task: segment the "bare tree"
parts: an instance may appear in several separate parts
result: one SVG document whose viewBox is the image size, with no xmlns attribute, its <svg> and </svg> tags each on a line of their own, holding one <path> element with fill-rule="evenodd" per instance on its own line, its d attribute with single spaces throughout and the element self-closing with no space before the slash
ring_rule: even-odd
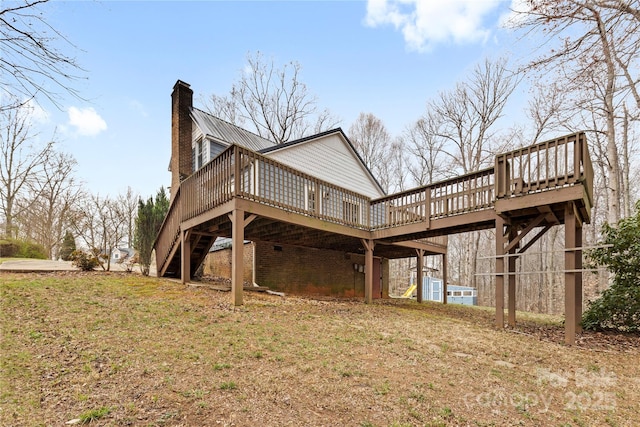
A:
<svg viewBox="0 0 640 427">
<path fill-rule="evenodd" d="M 416 121 L 413 125 L 405 131 L 405 139 L 407 143 L 407 149 L 411 156 L 411 161 L 408 165 L 408 170 L 416 185 L 426 185 L 444 177 L 445 176 L 443 164 L 444 160 L 444 154 L 443 150 L 445 139 L 440 136 L 441 132 L 439 126 L 439 116 L 435 116 L 430 110 L 425 115 Z"/>
<path fill-rule="evenodd" d="M 388 158 L 391 145 L 391 137 L 382 121 L 374 115 L 370 113 L 360 113 L 357 119 L 349 128 L 348 135 L 354 146 L 360 155 L 363 161 L 379 181 L 384 189 L 388 191 L 390 178 Z"/>
<path fill-rule="evenodd" d="M 515 26 L 526 30 L 527 34 L 540 33 L 548 40 L 559 40 L 558 44 L 545 44 L 543 53 L 528 65 L 528 70 L 561 70 L 566 77 L 561 81 L 565 91 L 579 92 L 588 87 L 599 102 L 596 106 L 604 119 L 604 127 L 606 146 L 606 172 L 610 179 L 607 188 L 609 203 L 608 223 L 615 224 L 620 217 L 621 181 L 616 133 L 617 129 L 616 117 L 622 117 L 617 112 L 623 105 L 620 99 L 630 94 L 640 108 L 640 98 L 638 87 L 640 80 L 637 76 L 638 57 L 637 53 L 640 46 L 640 21 L 638 14 L 640 2 L 636 0 L 622 2 L 613 0 L 529 0 L 525 10 L 516 11 Z"/>
<path fill-rule="evenodd" d="M 495 136 L 495 124 L 502 115 L 507 102 L 519 82 L 518 78 L 508 70 L 506 58 L 501 58 L 495 61 L 488 59 L 477 65 L 467 80 L 457 83 L 453 90 L 440 92 L 437 98 L 427 103 L 427 110 L 422 123 L 425 129 L 426 143 L 431 151 L 426 158 L 434 166 L 440 150 L 448 156 L 451 167 L 447 168 L 448 175 L 473 172 L 488 165 L 494 154 L 493 148 L 497 144 Z M 450 262 L 459 266 L 459 280 L 462 284 L 476 286 L 477 255 L 483 235 L 480 231 L 466 234 L 453 236 L 449 239 L 449 247 L 453 249 Z"/>
<path fill-rule="evenodd" d="M 99 195 L 90 195 L 84 199 L 80 212 L 73 225 L 77 235 L 83 240 L 88 249 L 95 250 L 102 256 L 99 257 L 100 265 L 104 270 L 109 271 L 111 266 L 111 259 L 113 251 L 117 248 L 122 239 L 126 236 L 125 215 L 120 208 L 120 204 L 108 197 L 102 197 Z"/>
<path fill-rule="evenodd" d="M 446 141 L 444 150 L 450 157 L 453 164 L 463 173 L 472 172 L 487 164 L 492 155 L 491 145 L 494 135 L 493 126 L 502 115 L 506 104 L 518 83 L 517 77 L 508 70 L 506 58 L 502 58 L 495 61 L 488 59 L 476 66 L 468 80 L 458 83 L 453 91 L 442 91 L 437 99 L 429 102 L 427 107 L 438 119 L 440 123 L 438 136 Z"/>
<path fill-rule="evenodd" d="M 118 206 L 118 210 L 121 211 L 124 222 L 125 236 L 129 248 L 133 246 L 135 226 L 135 219 L 137 215 L 138 207 L 138 201 L 140 197 L 138 193 L 133 191 L 129 186 L 126 193 L 118 195 L 115 202 Z"/>
<path fill-rule="evenodd" d="M 238 82 L 234 83 L 229 96 L 222 97 L 214 95 L 210 97 L 207 108 L 210 113 L 239 126 L 247 122 L 252 124 L 257 134 L 278 144 L 304 136 L 311 129 L 320 132 L 336 126 L 338 120 L 326 110 L 318 112 L 316 97 L 311 94 L 300 78 L 301 65 L 293 60 L 281 68 L 276 67 L 273 60 L 267 62 L 259 51 L 253 55 L 247 55 L 247 65 Z"/>
<path fill-rule="evenodd" d="M 50 258 L 55 259 L 58 255 L 59 248 L 66 232 L 72 221 L 72 212 L 81 195 L 81 188 L 74 175 L 76 160 L 69 154 L 58 152 L 53 152 L 44 165 L 41 171 L 30 186 L 31 190 L 25 199 L 26 206 L 18 220 L 21 224 L 21 228 L 28 238 L 42 245 L 47 251 Z"/>
<path fill-rule="evenodd" d="M 209 97 L 209 99 L 205 99 L 204 102 L 209 113 L 228 122 L 240 127 L 243 127 L 245 123 L 245 119 L 241 115 L 241 107 L 238 103 L 239 99 L 238 95 L 232 90 L 231 94 L 228 96 L 219 96 L 214 94 Z"/>
<path fill-rule="evenodd" d="M 389 151 L 389 159 L 388 163 L 389 175 L 389 192 L 397 192 L 406 190 L 412 183 L 407 181 L 409 168 L 409 161 L 406 154 L 406 149 L 404 141 L 402 138 L 397 138 L 391 145 Z"/>
<path fill-rule="evenodd" d="M 2 104 L 0 110 L 15 107 L 23 104 L 25 99 L 32 99 L 44 96 L 58 106 L 59 90 L 77 96 L 79 95 L 71 86 L 71 82 L 79 78 L 78 74 L 82 71 L 73 57 L 63 53 L 57 44 L 63 44 L 70 48 L 75 49 L 74 45 L 44 19 L 47 15 L 42 7 L 50 0 L 19 0 L 3 3 L 0 9 L 0 51 L 2 55 L 0 59 L 0 90 L 10 97 L 2 96 Z M 7 103 L 7 99 L 13 102 Z"/>
<path fill-rule="evenodd" d="M 48 142 L 41 146 L 36 145 L 37 135 L 32 132 L 31 111 L 28 104 L 21 107 L 0 111 L 0 213 L 5 217 L 5 233 L 8 237 L 16 236 L 17 232 L 14 227 L 14 220 L 22 214 L 29 207 L 28 203 L 17 204 L 18 199 L 32 187 L 41 172 L 52 150 L 54 142 Z"/>
</svg>

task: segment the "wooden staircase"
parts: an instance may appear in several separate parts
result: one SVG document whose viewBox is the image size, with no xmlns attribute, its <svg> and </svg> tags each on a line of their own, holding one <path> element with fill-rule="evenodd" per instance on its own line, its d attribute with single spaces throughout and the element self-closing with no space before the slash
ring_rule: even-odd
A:
<svg viewBox="0 0 640 427">
<path fill-rule="evenodd" d="M 195 272 L 204 260 L 208 252 L 215 241 L 215 236 L 202 234 L 202 233 L 193 232 L 188 234 L 187 238 L 190 249 L 190 271 Z M 175 243 L 175 253 L 163 267 L 164 272 L 163 272 L 162 276 L 169 277 L 181 277 L 182 247 L 181 239 L 177 239 Z"/>
</svg>

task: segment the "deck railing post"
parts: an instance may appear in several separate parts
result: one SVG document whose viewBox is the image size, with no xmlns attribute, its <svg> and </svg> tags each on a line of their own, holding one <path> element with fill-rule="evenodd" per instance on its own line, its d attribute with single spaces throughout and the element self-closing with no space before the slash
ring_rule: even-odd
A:
<svg viewBox="0 0 640 427">
<path fill-rule="evenodd" d="M 580 136 L 577 132 L 574 137 L 575 137 L 574 144 L 574 169 L 572 182 L 579 182 L 581 175 L 582 153 L 582 145 L 580 140 Z"/>
<path fill-rule="evenodd" d="M 425 228 L 428 229 L 430 228 L 431 203 L 431 188 L 426 186 L 425 191 L 424 203 L 425 205 L 424 212 L 425 224 Z"/>
<path fill-rule="evenodd" d="M 240 150 L 238 144 L 233 146 L 234 177 L 233 182 L 234 182 L 233 195 L 238 196 L 240 195 L 241 177 L 240 178 L 241 173 Z"/>
<path fill-rule="evenodd" d="M 500 198 L 505 197 L 509 195 L 510 179 L 510 166 L 507 160 L 506 156 L 496 156 L 495 167 L 495 178 L 496 194 L 496 198 Z"/>
</svg>

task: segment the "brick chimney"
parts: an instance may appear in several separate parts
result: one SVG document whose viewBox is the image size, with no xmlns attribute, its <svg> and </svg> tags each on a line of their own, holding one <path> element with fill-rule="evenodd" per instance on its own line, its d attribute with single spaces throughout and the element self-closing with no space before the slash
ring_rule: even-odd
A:
<svg viewBox="0 0 640 427">
<path fill-rule="evenodd" d="M 192 120 L 190 116 L 190 112 L 193 101 L 193 92 L 190 88 L 190 85 L 182 81 L 178 80 L 173 88 L 172 96 L 172 117 L 171 158 L 170 165 L 172 177 L 171 182 L 171 200 L 178 190 L 180 182 L 192 173 Z"/>
</svg>

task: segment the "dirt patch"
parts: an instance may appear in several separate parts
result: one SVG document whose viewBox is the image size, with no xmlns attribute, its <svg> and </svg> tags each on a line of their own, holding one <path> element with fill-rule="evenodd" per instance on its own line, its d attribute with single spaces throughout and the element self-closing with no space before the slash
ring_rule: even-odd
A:
<svg viewBox="0 0 640 427">
<path fill-rule="evenodd" d="M 5 274 L 1 275 L 0 422 L 2 426 L 61 425 L 74 420 L 90 420 L 92 425 L 350 426 L 525 425 L 634 425 L 640 405 L 639 337 L 619 334 L 583 333 L 574 347 L 565 346 L 562 326 L 555 317 L 521 315 L 516 329 L 495 329 L 491 310 L 389 299 L 365 306 L 360 300 L 314 299 L 246 293 L 244 307 L 231 307 L 229 294 L 201 287 L 187 287 L 176 282 L 121 273 L 117 274 L 67 272 L 43 274 Z"/>
</svg>

